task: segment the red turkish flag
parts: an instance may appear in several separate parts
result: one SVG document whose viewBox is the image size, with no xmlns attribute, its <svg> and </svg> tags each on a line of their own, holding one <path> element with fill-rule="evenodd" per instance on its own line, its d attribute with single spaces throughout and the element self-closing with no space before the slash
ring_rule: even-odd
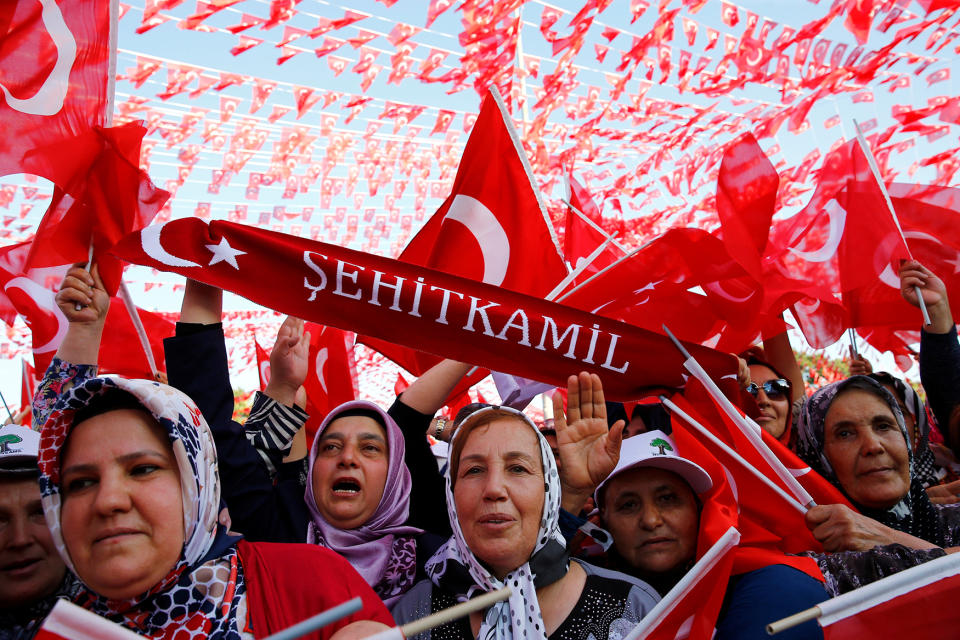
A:
<svg viewBox="0 0 960 640">
<path fill-rule="evenodd" d="M 950 638 L 956 631 L 956 602 L 960 592 L 960 557 L 953 554 L 911 568 L 828 600 L 820 604 L 821 615 L 817 620 L 823 628 L 825 640 L 851 640 L 863 638 L 888 639 L 892 640 L 906 637 L 927 638 Z"/>
<path fill-rule="evenodd" d="M 545 296 L 566 276 L 567 271 L 530 169 L 502 101 L 492 90 L 485 98 L 464 150 L 451 193 L 399 256 L 400 260 L 534 296 Z M 418 376 L 439 360 L 432 356 L 416 355 L 388 343 L 363 338 L 363 342 L 376 349 Z"/>
<path fill-rule="evenodd" d="M 258 342 L 254 333 L 253 338 L 255 349 L 260 389 L 261 391 L 265 390 L 270 379 L 271 370 L 270 359 L 270 355 Z"/>
<path fill-rule="evenodd" d="M 112 373 L 128 378 L 141 378 L 152 379 L 153 374 L 130 316 L 121 298 L 113 297 L 111 301 L 104 328 L 98 359 L 99 371 L 103 373 Z M 137 308 L 137 311 L 153 352 L 153 359 L 159 371 L 165 371 L 165 360 L 163 346 L 163 339 L 175 335 L 175 324 L 158 314 Z"/>
<path fill-rule="evenodd" d="M 169 193 L 154 186 L 147 175 L 139 166 L 141 142 L 146 130 L 136 122 L 107 129 L 97 127 L 78 137 L 70 148 L 59 145 L 61 155 L 72 155 L 73 169 L 68 180 L 59 183 L 49 208 L 40 224 L 27 261 L 27 269 L 88 261 L 90 247 L 107 291 L 112 295 L 116 293 L 122 272 L 122 263 L 106 253 L 123 235 L 147 226 L 169 197 Z"/>
<path fill-rule="evenodd" d="M 327 414 L 334 408 L 342 404 L 356 399 L 359 394 L 356 366 L 350 342 L 352 342 L 350 335 L 345 331 L 311 322 L 306 322 L 303 330 L 310 333 L 309 366 L 307 377 L 303 385 L 307 395 L 307 405 L 306 409 L 310 416 L 305 426 L 307 441 L 312 443 L 317 429 Z"/>
<path fill-rule="evenodd" d="M 761 258 L 765 251 L 772 218 L 776 204 L 779 176 L 752 134 L 748 132 L 725 147 L 719 171 L 717 188 L 716 205 L 721 224 L 721 236 L 730 255 L 753 277 L 759 278 L 761 273 Z"/>
<path fill-rule="evenodd" d="M 108 2 L 75 2 L 57 3 L 51 0 L 46 2 L 0 2 L 0 58 L 0 120 L 3 124 L 3 134 L 0 138 L 0 175 L 24 172 L 39 175 L 60 184 L 61 165 L 72 161 L 62 144 L 96 125 L 105 125 L 111 31 Z"/>
<path fill-rule="evenodd" d="M 42 624 L 35 637 L 36 640 L 136 640 L 142 637 L 125 628 L 64 599 L 58 599 L 55 605 Z"/>
<path fill-rule="evenodd" d="M 910 251 L 914 258 L 938 275 L 947 287 L 948 295 L 954 299 L 960 298 L 960 216 L 960 190 L 947 187 L 895 183 L 890 185 L 889 192 Z M 845 293 L 844 304 L 849 310 L 851 320 L 850 327 L 890 327 L 900 329 L 916 329 L 918 321 L 917 310 L 905 303 L 901 297 L 897 269 L 888 263 L 880 271 L 877 276 L 865 286 Z M 861 215 L 870 216 L 870 211 L 864 211 Z"/>
<path fill-rule="evenodd" d="M 600 211 L 587 190 L 571 174 L 567 176 L 569 187 L 569 200 L 572 207 L 567 207 L 566 226 L 564 240 L 564 255 L 569 264 L 575 269 L 581 266 L 581 261 L 586 261 L 600 246 L 605 244 L 606 248 L 590 262 L 584 273 L 589 274 L 596 273 L 626 255 L 606 232 L 598 226 L 601 219 Z M 580 213 L 575 212 L 573 208 L 577 209 Z"/>
</svg>

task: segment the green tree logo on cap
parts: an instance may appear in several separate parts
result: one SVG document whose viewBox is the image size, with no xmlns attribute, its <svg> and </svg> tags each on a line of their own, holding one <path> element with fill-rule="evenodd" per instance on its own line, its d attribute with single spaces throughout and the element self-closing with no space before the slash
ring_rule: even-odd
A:
<svg viewBox="0 0 960 640">
<path fill-rule="evenodd" d="M 667 451 L 674 451 L 669 442 L 661 438 L 657 438 L 650 442 L 650 446 L 658 448 L 659 450 L 658 455 L 665 455 Z"/>
<path fill-rule="evenodd" d="M 23 441 L 21 437 L 14 434 L 7 434 L 0 437 L 0 455 L 11 453 L 15 453 L 19 451 L 10 449 L 11 445 L 19 443 Z"/>
</svg>

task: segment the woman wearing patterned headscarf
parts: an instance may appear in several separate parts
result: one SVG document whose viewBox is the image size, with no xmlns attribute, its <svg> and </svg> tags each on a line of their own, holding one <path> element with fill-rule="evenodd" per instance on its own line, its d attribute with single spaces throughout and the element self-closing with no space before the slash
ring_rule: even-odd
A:
<svg viewBox="0 0 960 640">
<path fill-rule="evenodd" d="M 657 600 L 651 589 L 621 574 L 570 562 L 558 524 L 561 496 L 560 480 L 551 448 L 526 415 L 505 407 L 485 407 L 466 417 L 454 434 L 446 477 L 447 507 L 455 535 L 427 562 L 428 579 L 419 583 L 392 609 L 395 617 L 401 624 L 504 585 L 513 588 L 511 598 L 471 618 L 453 622 L 416 637 L 420 640 L 454 638 L 623 638 Z"/>
<path fill-rule="evenodd" d="M 960 545 L 960 507 L 952 505 L 934 506 L 930 501 L 917 474 L 915 458 L 900 407 L 894 397 L 878 381 L 866 376 L 855 376 L 820 388 L 804 405 L 798 425 L 798 453 L 807 463 L 841 490 L 859 510 L 859 514 L 835 505 L 814 507 L 807 515 L 808 524 L 827 551 L 867 550 L 879 545 L 898 543 L 913 549 L 945 548 Z"/>
<path fill-rule="evenodd" d="M 43 427 L 39 460 L 43 508 L 58 552 L 84 585 L 77 601 L 85 607 L 148 638 L 248 638 L 264 636 L 359 595 L 365 607 L 354 616 L 322 630 L 316 637 L 347 637 L 392 622 L 382 603 L 345 560 L 327 550 L 307 546 L 248 543 L 229 533 L 220 521 L 221 502 L 216 453 L 210 431 L 199 410 L 188 397 L 169 386 L 151 381 L 92 377 L 78 382 L 60 396 Z M 336 580 L 317 580 L 323 575 L 336 576 Z"/>
</svg>

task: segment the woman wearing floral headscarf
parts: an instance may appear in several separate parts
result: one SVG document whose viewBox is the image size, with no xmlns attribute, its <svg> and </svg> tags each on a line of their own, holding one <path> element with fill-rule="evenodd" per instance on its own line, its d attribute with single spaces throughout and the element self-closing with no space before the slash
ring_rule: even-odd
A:
<svg viewBox="0 0 960 640">
<path fill-rule="evenodd" d="M 914 457 L 900 408 L 893 396 L 878 381 L 866 376 L 856 376 L 820 388 L 804 405 L 798 425 L 798 453 L 808 464 L 840 489 L 861 512 L 857 513 L 838 505 L 815 506 L 807 514 L 808 525 L 827 551 L 863 551 L 882 545 L 897 543 L 911 549 L 949 548 L 960 544 L 960 507 L 952 505 L 934 506 L 930 501 L 916 473 Z"/>
<path fill-rule="evenodd" d="M 47 392 L 36 406 L 43 422 L 39 463 L 43 507 L 55 546 L 67 565 L 84 585 L 77 601 L 85 607 L 139 633 L 153 638 L 250 638 L 268 635 L 358 595 L 365 601 L 360 613 L 318 633 L 315 637 L 352 637 L 393 622 L 380 600 L 345 560 L 325 549 L 304 546 L 249 543 L 227 532 L 222 520 L 216 452 L 209 428 L 195 404 L 180 391 L 153 381 L 93 377 L 96 365 L 67 365 L 66 356 L 78 362 L 94 362 L 108 301 L 96 275 L 77 268 L 72 269 L 56 299 L 72 324 L 43 382 Z M 318 580 L 317 576 L 336 576 L 336 580 Z"/>
<path fill-rule="evenodd" d="M 248 543 L 228 534 L 218 519 L 220 500 L 215 451 L 209 429 L 195 405 L 179 391 L 153 381 L 91 377 L 61 397 L 42 430 L 40 459 L 42 503 L 55 545 L 68 566 L 86 587 L 78 599 L 84 607 L 149 637 L 168 638 L 188 629 L 195 638 L 240 638 L 267 635 L 358 595 L 364 598 L 364 611 L 322 633 L 324 638 L 348 622 L 374 620 L 389 624 L 391 620 L 376 596 L 342 558 L 320 548 Z M 337 575 L 337 580 L 307 582 L 303 576 Z"/>
<path fill-rule="evenodd" d="M 413 620 L 476 595 L 505 586 L 513 588 L 510 599 L 472 617 L 447 624 L 419 636 L 420 640 L 450 638 L 622 638 L 658 599 L 651 588 L 624 575 L 570 561 L 558 523 L 561 495 L 560 479 L 550 446 L 525 414 L 505 407 L 485 407 L 468 416 L 454 433 L 446 479 L 447 507 L 455 535 L 427 562 L 428 579 L 415 586 L 392 610 L 399 623 Z"/>
</svg>

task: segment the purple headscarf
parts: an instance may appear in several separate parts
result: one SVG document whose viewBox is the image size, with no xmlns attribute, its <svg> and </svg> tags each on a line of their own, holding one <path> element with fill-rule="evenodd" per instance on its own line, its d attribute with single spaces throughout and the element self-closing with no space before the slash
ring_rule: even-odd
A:
<svg viewBox="0 0 960 640">
<path fill-rule="evenodd" d="M 351 401 L 335 408 L 323 421 L 311 446 L 305 500 L 312 519 L 308 525 L 307 542 L 324 546 L 345 557 L 388 605 L 414 584 L 416 568 L 416 551 L 414 537 L 422 531 L 404 524 L 408 518 L 411 483 L 410 473 L 404 462 L 405 448 L 403 434 L 393 419 L 377 405 L 366 401 Z M 326 521 L 318 509 L 313 490 L 313 472 L 322 435 L 329 424 L 345 413 L 354 410 L 369 411 L 379 416 L 385 428 L 388 451 L 388 469 L 383 493 L 378 507 L 368 521 L 356 529 L 340 529 Z"/>
</svg>

